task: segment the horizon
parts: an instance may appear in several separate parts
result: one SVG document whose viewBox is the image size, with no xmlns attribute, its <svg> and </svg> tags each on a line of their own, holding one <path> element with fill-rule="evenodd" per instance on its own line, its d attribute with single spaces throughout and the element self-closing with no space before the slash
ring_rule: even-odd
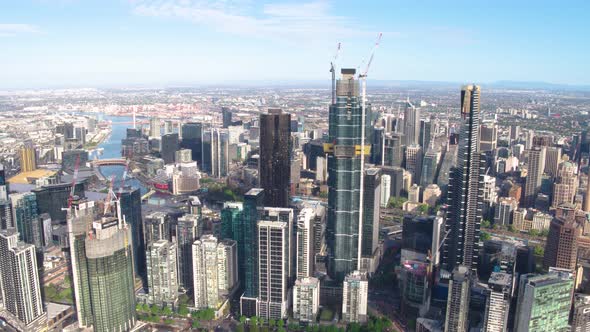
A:
<svg viewBox="0 0 590 332">
<path fill-rule="evenodd" d="M 252 2 L 247 0 L 232 2 L 213 0 L 123 0 L 119 1 L 29 0 L 4 5 L 0 15 L 0 43 L 4 51 L 0 56 L 0 70 L 3 74 L 0 89 L 32 89 L 58 87 L 164 86 L 175 85 L 212 85 L 246 81 L 264 82 L 329 81 L 329 65 L 336 52 L 336 44 L 343 43 L 337 67 L 363 67 L 379 31 L 384 33 L 368 76 L 369 81 L 484 82 L 512 81 L 517 82 L 537 82 L 573 86 L 590 86 L 590 66 L 586 60 L 590 45 L 582 42 L 587 26 L 585 15 L 590 4 L 582 2 L 566 7 L 529 1 L 516 4 L 506 1 L 490 4 L 461 1 L 450 4 L 431 2 L 421 4 L 381 1 L 364 4 L 317 0 L 303 2 L 283 1 Z"/>
</svg>

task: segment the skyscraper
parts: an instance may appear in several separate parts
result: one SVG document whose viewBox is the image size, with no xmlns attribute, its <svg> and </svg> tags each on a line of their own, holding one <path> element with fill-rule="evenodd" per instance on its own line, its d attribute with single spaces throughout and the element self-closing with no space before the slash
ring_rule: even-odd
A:
<svg viewBox="0 0 590 332">
<path fill-rule="evenodd" d="M 407 146 L 405 152 L 406 170 L 412 174 L 412 178 L 414 183 L 419 184 L 420 182 L 420 178 L 422 171 L 423 152 L 422 148 L 418 145 L 411 145 Z"/>
<path fill-rule="evenodd" d="M 525 207 L 534 207 L 534 204 L 541 187 L 541 183 L 545 162 L 546 147 L 543 147 L 536 146 L 527 151 L 528 157 L 528 165 L 527 174 L 525 182 L 523 205 Z"/>
<path fill-rule="evenodd" d="M 179 283 L 179 287 L 182 289 L 190 292 L 193 286 L 193 250 L 192 246 L 195 241 L 200 238 L 203 233 L 203 227 L 201 217 L 200 215 L 190 214 L 186 214 L 177 219 L 176 232 L 177 256 Z"/>
<path fill-rule="evenodd" d="M 296 275 L 297 279 L 308 277 L 312 277 L 314 272 L 315 259 L 314 236 L 314 220 L 315 214 L 313 208 L 307 207 L 300 211 L 297 217 L 297 227 L 296 250 L 297 255 L 296 262 Z"/>
<path fill-rule="evenodd" d="M 142 280 L 144 287 L 148 286 L 147 285 L 146 260 L 146 254 L 144 234 L 141 207 L 141 196 L 139 188 L 132 188 L 128 187 L 121 190 L 119 195 L 121 210 L 121 214 L 130 228 L 132 236 L 133 257 L 134 265 L 134 271 Z"/>
<path fill-rule="evenodd" d="M 484 121 L 480 129 L 480 151 L 484 152 L 487 151 L 495 151 L 497 145 L 498 127 L 496 121 Z"/>
<path fill-rule="evenodd" d="M 41 297 L 40 284 L 34 246 L 19 241 L 19 234 L 13 229 L 9 230 L 0 230 L 0 289 L 4 308 L 18 319 L 27 329 L 36 330 L 30 326 L 44 316 L 43 305 Z"/>
<path fill-rule="evenodd" d="M 359 209 L 360 195 L 361 159 L 366 154 L 367 150 L 361 152 L 362 114 L 362 107 L 359 95 L 359 81 L 354 79 L 355 69 L 341 69 L 342 77 L 336 84 L 336 103 L 329 106 L 329 144 L 325 145 L 328 156 L 328 166 L 329 176 L 327 239 L 329 249 L 328 268 L 328 274 L 335 280 L 342 281 L 346 275 L 358 268 L 359 232 Z"/>
<path fill-rule="evenodd" d="M 546 147 L 546 157 L 544 169 L 545 173 L 553 177 L 557 176 L 557 172 L 559 165 L 561 162 L 561 147 Z"/>
<path fill-rule="evenodd" d="M 379 242 L 379 226 L 381 194 L 381 169 L 374 167 L 369 168 L 365 168 L 364 192 L 363 207 L 363 225 L 361 246 L 362 268 L 372 274 L 377 267 L 378 261 L 377 249 Z"/>
<path fill-rule="evenodd" d="M 571 274 L 560 272 L 551 272 L 548 274 L 542 275 L 526 274 L 521 276 L 518 291 L 518 298 L 516 314 L 515 330 L 520 332 L 537 331 L 569 331 L 568 319 L 570 311 L 573 282 Z"/>
<path fill-rule="evenodd" d="M 259 170 L 260 186 L 265 192 L 265 206 L 272 207 L 289 207 L 290 168 L 290 150 L 291 146 L 290 123 L 291 115 L 287 113 L 283 113 L 281 109 L 269 109 L 268 114 L 260 114 L 260 149 Z"/>
<path fill-rule="evenodd" d="M 403 130 L 405 141 L 405 145 L 419 145 L 420 127 L 420 109 L 415 107 L 408 99 L 405 104 L 404 117 L 404 130 Z"/>
<path fill-rule="evenodd" d="M 170 242 L 165 239 L 150 243 L 147 247 L 147 268 L 148 290 L 148 302 L 160 306 L 167 306 L 171 307 L 175 306 L 178 296 L 178 280 L 176 258 L 177 257 L 176 244 Z"/>
<path fill-rule="evenodd" d="M 443 247 L 443 268 L 450 272 L 454 270 L 456 266 L 462 265 L 469 269 L 476 270 L 480 227 L 482 215 L 483 180 L 484 170 L 479 167 L 482 156 L 478 153 L 479 125 L 479 106 L 480 90 L 479 86 L 469 85 L 464 87 L 461 92 L 461 110 L 462 122 L 459 136 L 458 157 L 458 165 L 451 169 L 448 190 L 448 204 L 446 230 L 448 235 Z"/>
<path fill-rule="evenodd" d="M 391 176 L 387 174 L 383 174 L 381 177 L 381 187 L 380 202 L 380 206 L 383 208 L 387 207 L 391 196 Z"/>
<path fill-rule="evenodd" d="M 258 232 L 257 228 L 258 216 L 258 207 L 263 206 L 264 200 L 264 190 L 259 188 L 253 188 L 244 195 L 242 227 L 243 233 L 242 238 L 244 250 L 243 252 L 244 260 L 244 272 L 243 270 L 244 279 L 242 280 L 244 292 L 240 300 L 241 314 L 249 317 L 257 315 L 258 279 Z"/>
<path fill-rule="evenodd" d="M 228 295 L 235 286 L 237 282 L 237 258 L 236 245 L 235 241 L 231 240 L 218 241 L 217 238 L 211 235 L 203 235 L 200 239 L 195 241 L 192 247 L 194 294 L 194 299 L 195 307 L 200 309 L 209 308 L 217 310 L 223 303 Z"/>
<path fill-rule="evenodd" d="M 37 169 L 37 157 L 36 152 L 34 148 L 31 143 L 25 144 L 20 151 L 20 160 L 21 172 L 29 172 L 33 171 Z"/>
<path fill-rule="evenodd" d="M 144 220 L 145 230 L 145 245 L 161 240 L 171 240 L 170 229 L 170 216 L 166 212 L 160 211 L 155 211 L 145 216 Z"/>
<path fill-rule="evenodd" d="M 223 128 L 227 128 L 232 125 L 232 112 L 230 108 L 226 107 L 222 107 L 222 122 Z"/>
<path fill-rule="evenodd" d="M 182 141 L 180 146 L 186 149 L 190 149 L 192 154 L 192 160 L 197 161 L 198 166 L 201 167 L 202 165 L 202 141 L 203 127 L 202 123 L 193 122 L 189 122 L 182 125 Z"/>
<path fill-rule="evenodd" d="M 343 285 L 342 310 L 342 317 L 345 322 L 351 323 L 353 322 L 362 323 L 367 320 L 368 296 L 368 281 L 365 273 L 358 271 L 354 271 L 345 277 Z"/>
<path fill-rule="evenodd" d="M 71 191 L 71 183 L 61 183 L 59 184 L 47 185 L 33 189 L 30 191 L 36 195 L 38 214 L 47 213 L 50 215 L 52 220 L 62 222 L 66 222 L 66 210 L 63 209 L 68 206 L 68 201 Z M 81 181 L 75 184 L 74 194 L 80 197 L 84 197 L 84 185 Z"/>
<path fill-rule="evenodd" d="M 452 277 L 449 283 L 449 290 L 446 313 L 445 326 L 444 332 L 464 332 L 468 330 L 468 319 L 470 290 L 470 269 L 468 266 L 458 265 L 452 273 Z"/>
<path fill-rule="evenodd" d="M 552 267 L 574 270 L 576 267 L 578 251 L 578 240 L 582 233 L 582 229 L 578 223 L 574 220 L 569 220 L 563 217 L 556 217 L 551 222 L 544 254 L 543 265 L 546 270 Z"/>
<path fill-rule="evenodd" d="M 226 129 L 212 128 L 203 132 L 202 147 L 202 170 L 217 178 L 226 176 L 229 169 L 229 135 Z"/>
<path fill-rule="evenodd" d="M 574 303 L 574 307 L 572 321 L 572 332 L 583 332 L 590 331 L 590 295 L 578 293 L 579 294 L 575 294 Z"/>
<path fill-rule="evenodd" d="M 403 148 L 403 139 L 404 137 L 402 133 L 386 133 L 384 140 L 384 165 L 389 166 L 401 167 L 404 159 Z"/>
<path fill-rule="evenodd" d="M 12 194 L 10 197 L 12 204 L 12 212 L 13 214 L 12 219 L 14 222 L 19 235 L 19 240 L 31 244 L 35 245 L 37 249 L 41 249 L 43 245 L 43 228 L 39 220 L 36 197 L 34 193 L 28 193 Z"/>
<path fill-rule="evenodd" d="M 484 320 L 484 327 L 483 331 L 488 332 L 502 332 L 507 330 L 511 299 L 513 278 L 511 274 L 500 272 L 493 272 L 488 282 L 489 289 L 487 299 Z"/>
<path fill-rule="evenodd" d="M 289 266 L 289 223 L 279 220 L 264 220 L 267 218 L 258 221 L 258 244 L 259 278 L 258 315 L 265 319 L 273 319 L 278 320 L 286 317 L 288 312 Z"/>
<path fill-rule="evenodd" d="M 74 294 L 80 327 L 93 327 L 95 331 L 112 331 L 116 330 L 125 331 L 130 330 L 136 323 L 135 307 L 135 289 L 133 265 L 133 254 L 131 229 L 125 225 L 120 216 L 119 208 L 115 204 L 107 214 L 95 216 L 94 202 L 79 200 L 74 202 L 68 218 L 68 226 L 73 278 Z"/>
<path fill-rule="evenodd" d="M 495 209 L 494 224 L 497 225 L 505 225 L 507 226 L 512 224 L 512 219 L 513 213 L 518 207 L 518 202 L 512 197 L 501 197 L 498 201 Z"/>
<path fill-rule="evenodd" d="M 152 117 L 150 120 L 150 133 L 149 137 L 152 138 L 160 138 L 161 136 L 160 119 L 156 117 Z"/>
<path fill-rule="evenodd" d="M 167 133 L 161 137 L 161 156 L 165 164 L 170 164 L 174 163 L 175 159 L 175 152 L 179 150 L 179 138 L 177 133 Z"/>
<path fill-rule="evenodd" d="M 440 152 L 433 149 L 427 149 L 423 159 L 420 180 L 419 185 L 424 188 L 429 185 L 436 183 L 437 174 L 438 166 L 440 158 Z"/>
</svg>

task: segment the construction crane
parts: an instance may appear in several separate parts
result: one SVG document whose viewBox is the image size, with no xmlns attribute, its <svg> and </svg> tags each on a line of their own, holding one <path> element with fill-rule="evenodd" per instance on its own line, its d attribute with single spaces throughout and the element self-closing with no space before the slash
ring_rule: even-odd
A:
<svg viewBox="0 0 590 332">
<path fill-rule="evenodd" d="M 120 200 L 125 183 L 126 178 L 128 174 L 129 164 L 130 164 L 129 159 L 127 159 L 121 182 L 121 184 L 119 188 L 117 196 Z"/>
<path fill-rule="evenodd" d="M 363 227 L 364 183 L 364 169 L 365 151 L 366 111 L 366 78 L 374 57 L 375 52 L 381 42 L 382 34 L 380 32 L 374 46 L 371 52 L 366 66 L 363 72 L 359 74 L 359 80 L 361 80 L 361 100 L 362 104 L 361 125 L 361 144 L 360 148 L 361 152 L 360 177 L 359 211 L 359 221 L 358 236 L 359 240 L 358 245 L 358 256 L 357 260 L 358 268 L 359 272 L 362 266 L 362 235 Z"/>
<path fill-rule="evenodd" d="M 116 197 L 113 192 L 113 185 L 115 176 L 111 176 L 110 180 L 109 189 L 107 195 L 106 199 L 105 197 L 105 202 L 103 214 L 106 215 L 111 205 L 113 198 Z"/>
<path fill-rule="evenodd" d="M 68 210 L 71 208 L 73 200 L 75 193 L 75 188 L 78 176 L 80 161 L 80 155 L 78 154 L 76 159 L 73 176 L 70 192 L 70 194 L 68 198 Z"/>
<path fill-rule="evenodd" d="M 330 71 L 332 75 L 332 104 L 335 104 L 336 100 L 336 93 L 335 78 L 336 72 L 335 68 L 337 59 L 341 48 L 341 43 L 339 42 L 337 46 L 337 50 L 331 62 L 331 67 Z"/>
</svg>

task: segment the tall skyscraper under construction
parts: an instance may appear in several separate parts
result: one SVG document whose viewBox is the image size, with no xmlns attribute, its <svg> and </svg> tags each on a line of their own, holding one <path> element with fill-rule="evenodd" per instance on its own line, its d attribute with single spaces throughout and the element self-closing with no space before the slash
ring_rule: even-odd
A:
<svg viewBox="0 0 590 332">
<path fill-rule="evenodd" d="M 335 280 L 342 281 L 346 275 L 358 268 L 359 224 L 359 213 L 361 166 L 361 155 L 367 155 L 370 149 L 369 140 L 365 139 L 365 152 L 361 152 L 362 109 L 361 98 L 359 94 L 359 81 L 354 78 L 356 71 L 352 69 L 341 69 L 342 77 L 336 83 L 336 102 L 329 107 L 329 143 L 325 145 L 325 151 L 328 155 L 329 188 L 328 207 L 327 240 L 329 248 L 328 274 Z M 366 119 L 370 119 L 370 112 L 366 111 Z M 371 121 L 365 121 L 366 125 Z M 365 130 L 366 134 L 370 130 Z"/>
<path fill-rule="evenodd" d="M 461 114 L 462 122 L 459 137 L 457 166 L 452 168 L 449 177 L 447 222 L 446 227 L 447 236 L 443 248 L 443 267 L 451 273 L 457 266 L 462 265 L 472 270 L 476 269 L 478 258 L 478 247 L 482 210 L 483 180 L 484 170 L 479 167 L 486 163 L 480 163 L 482 156 L 479 152 L 479 127 L 480 108 L 479 104 L 480 92 L 480 87 L 475 85 L 469 85 L 462 88 L 461 95 Z"/>
</svg>

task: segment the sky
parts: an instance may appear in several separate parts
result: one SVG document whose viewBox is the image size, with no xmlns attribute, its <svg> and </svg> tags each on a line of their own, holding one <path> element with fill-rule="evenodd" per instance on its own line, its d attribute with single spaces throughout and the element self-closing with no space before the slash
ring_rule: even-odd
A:
<svg viewBox="0 0 590 332">
<path fill-rule="evenodd" d="M 0 88 L 164 86 L 230 84 L 263 81 L 267 82 L 330 81 L 329 69 L 339 42 L 342 46 L 337 61 L 339 67 L 364 68 L 379 33 L 384 34 L 368 73 L 368 80 L 406 80 L 454 82 L 539 81 L 563 84 L 590 85 L 590 2 L 586 1 L 428 1 L 288 0 L 284 1 L 232 0 L 0 0 Z"/>
</svg>

